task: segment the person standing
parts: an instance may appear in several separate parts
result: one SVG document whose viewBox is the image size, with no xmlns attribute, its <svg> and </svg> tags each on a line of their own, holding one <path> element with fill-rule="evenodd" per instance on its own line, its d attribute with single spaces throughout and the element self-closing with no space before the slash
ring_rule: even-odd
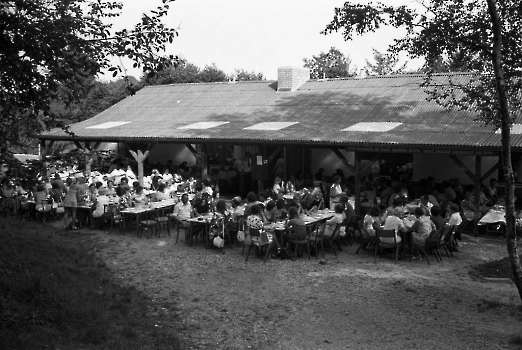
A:
<svg viewBox="0 0 522 350">
<path fill-rule="evenodd" d="M 243 185 L 242 190 L 241 192 L 244 197 L 247 193 L 252 190 L 252 176 L 251 172 L 252 168 L 252 158 L 251 153 L 247 151 L 245 154 L 245 160 L 243 161 L 242 168 Z"/>
<path fill-rule="evenodd" d="M 333 210 L 336 204 L 339 203 L 340 197 L 342 193 L 341 183 L 341 179 L 339 175 L 337 175 L 337 174 L 333 176 L 333 182 L 331 186 L 329 191 L 330 205 L 330 209 L 332 209 Z"/>
<path fill-rule="evenodd" d="M 63 205 L 65 209 L 64 222 L 64 228 L 67 229 L 77 230 L 78 228 L 76 225 L 76 215 L 78 203 L 77 202 L 77 198 L 80 188 L 77 182 L 76 178 L 71 179 L 69 187 L 67 189 L 67 193 L 64 200 Z M 71 220 L 69 223 L 69 216 L 71 216 Z"/>
<path fill-rule="evenodd" d="M 274 175 L 283 179 L 285 178 L 285 161 L 284 157 L 279 157 L 281 158 L 278 158 L 274 166 Z"/>
</svg>

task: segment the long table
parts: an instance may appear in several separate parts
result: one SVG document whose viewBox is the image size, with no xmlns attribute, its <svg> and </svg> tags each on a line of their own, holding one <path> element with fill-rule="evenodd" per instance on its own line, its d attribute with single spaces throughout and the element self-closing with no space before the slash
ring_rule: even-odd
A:
<svg viewBox="0 0 522 350">
<path fill-rule="evenodd" d="M 326 209 L 317 212 L 312 215 L 306 215 L 302 217 L 305 222 L 306 230 L 310 230 L 314 228 L 315 224 L 326 221 L 334 216 L 334 212 L 328 209 Z M 276 236 L 277 241 L 280 245 L 280 248 L 283 252 L 285 248 L 284 240 L 284 236 L 286 229 L 286 225 L 285 221 L 278 221 L 265 225 L 265 231 L 273 232 Z M 288 256 L 292 256 L 286 252 Z M 283 255 L 280 256 L 283 258 Z"/>
<path fill-rule="evenodd" d="M 139 232 L 140 215 L 148 214 L 158 209 L 163 209 L 171 207 L 175 207 L 174 206 L 176 202 L 174 199 L 170 199 L 157 202 L 153 202 L 143 206 L 128 208 L 121 210 L 120 212 L 122 216 L 123 224 L 123 231 L 125 234 L 126 224 L 126 219 L 129 217 L 136 216 L 136 228 Z"/>
</svg>

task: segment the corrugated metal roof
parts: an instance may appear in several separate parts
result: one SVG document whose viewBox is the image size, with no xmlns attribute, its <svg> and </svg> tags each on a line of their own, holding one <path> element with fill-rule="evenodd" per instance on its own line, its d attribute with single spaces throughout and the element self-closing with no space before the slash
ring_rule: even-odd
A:
<svg viewBox="0 0 522 350">
<path fill-rule="evenodd" d="M 341 79 L 308 81 L 295 92 L 277 93 L 277 82 L 272 81 L 198 84 L 180 84 L 146 87 L 89 120 L 74 124 L 69 129 L 81 139 L 102 140 L 131 140 L 135 138 L 168 141 L 182 141 L 186 140 L 251 142 L 260 141 L 318 143 L 330 144 L 335 143 L 348 145 L 369 144 L 476 147 L 500 148 L 500 136 L 490 127 L 486 127 L 473 119 L 474 115 L 470 111 L 447 110 L 428 99 L 428 95 L 420 85 L 425 80 L 423 75 L 400 75 L 385 77 L 371 77 L 363 79 Z M 370 133 L 363 131 L 341 131 L 360 122 L 392 122 L 401 124 L 392 130 L 378 133 Z M 279 130 L 244 130 L 254 125 L 268 122 L 283 122 L 298 123 Z M 71 139 L 60 128 L 43 133 L 40 137 L 44 139 Z M 179 129 L 195 123 L 217 122 L 229 122 L 206 129 Z M 469 82 L 470 76 L 465 74 L 455 74 L 450 77 L 455 82 Z M 434 76 L 433 85 L 448 83 L 448 75 Z M 127 123 L 104 129 L 91 129 L 103 123 Z M 512 137 L 512 147 L 522 147 L 522 137 Z"/>
</svg>

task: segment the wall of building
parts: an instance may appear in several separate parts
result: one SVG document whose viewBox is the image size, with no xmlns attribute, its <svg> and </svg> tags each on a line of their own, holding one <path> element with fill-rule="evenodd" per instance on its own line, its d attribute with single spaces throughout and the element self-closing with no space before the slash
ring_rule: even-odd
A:
<svg viewBox="0 0 522 350">
<path fill-rule="evenodd" d="M 469 179 L 465 172 L 451 159 L 449 155 L 441 154 L 414 154 L 413 159 L 414 159 L 413 176 L 414 181 L 431 176 L 434 176 L 436 182 L 441 182 L 450 178 L 459 178 L 462 184 L 473 184 L 473 180 Z M 490 156 L 482 156 L 482 174 L 483 174 L 490 170 L 498 161 L 498 157 Z M 458 157 L 473 174 L 475 171 L 475 156 L 467 156 L 459 155 Z M 489 179 L 493 177 L 497 178 L 497 174 L 496 170 L 492 175 L 484 180 L 484 185 L 489 184 Z"/>
<path fill-rule="evenodd" d="M 333 174 L 337 169 L 341 169 L 345 175 L 345 176 L 349 176 L 353 174 L 346 166 L 337 156 L 334 152 L 328 149 L 312 149 L 311 152 L 312 153 L 311 158 L 312 162 L 311 167 L 312 176 L 317 172 L 319 168 L 325 169 L 324 174 L 328 176 Z M 346 158 L 351 164 L 354 164 L 354 152 L 348 152 L 343 150 L 339 150 Z"/>
<path fill-rule="evenodd" d="M 190 167 L 196 164 L 196 159 L 187 147 L 183 144 L 157 144 L 150 150 L 148 160 L 150 164 L 155 164 L 159 162 L 166 165 L 167 160 L 171 159 L 174 165 L 179 165 L 181 162 L 186 161 Z"/>
</svg>

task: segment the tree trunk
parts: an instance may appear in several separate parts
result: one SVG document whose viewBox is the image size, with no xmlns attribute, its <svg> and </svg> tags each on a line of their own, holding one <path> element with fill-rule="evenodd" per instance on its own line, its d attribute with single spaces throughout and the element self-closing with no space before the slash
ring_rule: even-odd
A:
<svg viewBox="0 0 522 350">
<path fill-rule="evenodd" d="M 511 120 L 509 110 L 508 101 L 505 89 L 506 83 L 504 77 L 502 63 L 502 38 L 500 21 L 494 0 L 487 0 L 488 7 L 492 25 L 493 33 L 493 42 L 492 61 L 496 80 L 500 111 L 501 123 L 502 158 L 506 189 L 506 224 L 507 248 L 515 282 L 521 299 L 522 299 L 522 271 L 519 256 L 517 250 L 517 242 L 515 220 L 514 191 L 514 179 L 511 161 L 510 136 Z"/>
</svg>

